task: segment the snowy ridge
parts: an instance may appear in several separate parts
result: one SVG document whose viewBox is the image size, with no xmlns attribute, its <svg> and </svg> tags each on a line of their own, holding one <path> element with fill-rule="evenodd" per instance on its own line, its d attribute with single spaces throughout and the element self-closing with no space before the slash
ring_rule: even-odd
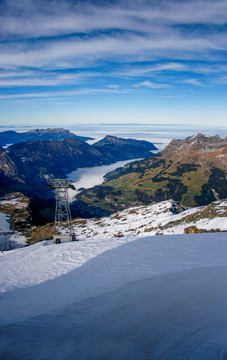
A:
<svg viewBox="0 0 227 360">
<path fill-rule="evenodd" d="M 29 205 L 28 204 L 26 200 L 25 196 L 19 196 L 22 194 L 18 193 L 14 193 L 12 194 L 8 194 L 4 197 L 0 199 L 0 206 L 4 208 L 9 207 L 13 207 L 19 209 L 27 209 L 25 208 Z"/>
<path fill-rule="evenodd" d="M 198 207 L 187 209 L 183 207 L 173 200 L 170 200 L 147 206 L 141 206 L 125 210 L 114 214 L 109 217 L 105 217 L 100 219 L 92 219 L 86 220 L 77 219 L 74 223 L 74 230 L 79 239 L 83 239 L 91 237 L 96 238 L 100 237 L 107 238 L 120 234 L 126 236 L 162 235 L 175 234 L 183 234 L 186 228 L 193 226 L 204 231 L 227 231 L 227 200 L 217 201 L 207 206 Z"/>
</svg>

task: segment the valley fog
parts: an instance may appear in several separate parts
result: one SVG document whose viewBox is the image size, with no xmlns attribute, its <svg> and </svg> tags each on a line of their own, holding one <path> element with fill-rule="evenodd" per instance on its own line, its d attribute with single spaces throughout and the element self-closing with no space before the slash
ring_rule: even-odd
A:
<svg viewBox="0 0 227 360">
<path fill-rule="evenodd" d="M 140 159 L 135 159 L 131 160 L 119 161 L 113 164 L 109 165 L 98 166 L 92 167 L 79 168 L 69 174 L 68 173 L 68 178 L 72 180 L 73 185 L 75 186 L 76 190 L 69 189 L 69 198 L 71 202 L 75 200 L 75 195 L 79 193 L 79 189 L 81 188 L 85 188 L 87 189 L 94 186 L 102 184 L 104 182 L 104 178 L 105 174 L 125 165 L 127 163 L 129 163 L 138 160 L 142 160 Z"/>
</svg>

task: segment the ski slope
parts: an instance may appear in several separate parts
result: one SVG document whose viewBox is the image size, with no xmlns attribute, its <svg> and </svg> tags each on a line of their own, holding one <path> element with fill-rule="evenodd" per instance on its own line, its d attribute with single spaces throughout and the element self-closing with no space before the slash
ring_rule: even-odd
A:
<svg viewBox="0 0 227 360">
<path fill-rule="evenodd" d="M 132 237 L 86 240 L 79 242 L 52 245 L 49 241 L 32 246 L 3 253 L 0 258 L 0 285 L 1 293 L 0 322 L 1 326 L 0 359 L 94 359 L 185 359 L 227 359 L 227 342 L 226 338 L 227 322 L 226 302 L 227 294 L 226 280 L 227 274 L 227 233 L 210 233 L 206 234 Z"/>
</svg>

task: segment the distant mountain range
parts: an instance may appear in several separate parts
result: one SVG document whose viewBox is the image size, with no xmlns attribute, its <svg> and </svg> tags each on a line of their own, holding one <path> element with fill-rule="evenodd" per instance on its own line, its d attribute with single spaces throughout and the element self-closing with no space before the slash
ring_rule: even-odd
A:
<svg viewBox="0 0 227 360">
<path fill-rule="evenodd" d="M 183 205 L 192 207 L 195 206 L 206 205 L 216 200 L 227 198 L 227 136 L 224 140 L 217 136 L 207 137 L 201 133 L 196 135 L 182 140 L 175 139 L 160 153 L 152 157 L 139 161 L 131 163 L 106 175 L 106 181 L 101 185 L 90 189 L 84 190 L 78 195 L 76 205 L 96 215 L 105 215 L 137 205 L 146 205 L 158 201 L 162 201 L 170 199 L 180 201 Z"/>
<path fill-rule="evenodd" d="M 36 129 L 25 132 L 20 133 L 15 131 L 8 131 L 0 132 L 0 146 L 4 146 L 17 143 L 30 141 L 47 140 L 63 140 L 68 138 L 75 139 L 79 139 L 83 141 L 89 140 L 93 138 L 87 137 L 79 136 L 72 133 L 68 130 L 66 130 L 62 128 L 58 128 L 50 129 L 52 128 L 48 128 L 46 129 Z"/>
</svg>

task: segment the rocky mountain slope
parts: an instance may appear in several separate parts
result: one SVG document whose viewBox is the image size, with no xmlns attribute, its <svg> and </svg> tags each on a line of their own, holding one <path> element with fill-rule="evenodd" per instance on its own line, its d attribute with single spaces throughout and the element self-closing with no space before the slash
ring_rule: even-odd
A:
<svg viewBox="0 0 227 360">
<path fill-rule="evenodd" d="M 123 139 L 112 136 L 108 136 L 94 145 L 90 145 L 78 139 L 65 139 L 61 141 L 55 140 L 47 140 L 31 141 L 24 143 L 18 143 L 10 146 L 4 150 L 0 150 L 0 194 L 2 195 L 14 191 L 18 191 L 30 196 L 31 200 L 30 204 L 33 215 L 33 220 L 36 224 L 45 219 L 53 219 L 54 201 L 54 196 L 52 191 L 46 187 L 49 178 L 65 178 L 69 172 L 76 170 L 79 167 L 88 167 L 111 164 L 117 161 L 151 156 L 151 150 L 156 149 L 154 145 L 148 142 L 129 139 Z M 76 209 L 74 212 L 74 216 L 81 216 L 81 211 Z"/>
<path fill-rule="evenodd" d="M 150 155 L 147 151 L 157 150 L 156 146 L 146 141 L 140 140 L 140 141 L 133 139 L 126 139 L 107 135 L 105 138 L 97 142 L 92 146 L 99 151 L 111 162 L 116 162 L 116 155 L 119 160 L 124 160 L 127 153 L 127 159 L 133 159 L 136 157 L 146 157 Z"/>
<path fill-rule="evenodd" d="M 155 201 L 161 201 L 172 199 L 179 201 L 184 205 L 191 206 L 206 205 L 215 200 L 227 198 L 227 138 L 222 139 L 218 136 L 207 137 L 201 134 L 196 135 L 182 140 L 172 140 L 168 146 L 160 153 L 153 157 L 125 165 L 122 169 L 118 169 L 106 175 L 106 182 L 99 186 L 81 192 L 77 197 L 78 198 L 77 205 L 96 214 L 110 214 L 115 211 L 121 210 L 136 205 L 149 204 Z"/>
<path fill-rule="evenodd" d="M 10 193 L 1 198 L 0 199 L 0 212 L 1 212 L 10 216 L 10 222 L 12 226 L 12 230 L 22 231 L 25 230 L 29 227 L 30 227 L 31 215 L 29 209 L 29 198 L 25 196 L 21 193 Z"/>
<path fill-rule="evenodd" d="M 180 203 L 173 200 L 169 200 L 162 202 L 150 205 L 134 207 L 118 212 L 107 217 L 87 219 L 77 218 L 73 220 L 73 225 L 77 240 L 96 239 L 100 239 L 107 240 L 113 238 L 127 238 L 151 235 L 159 235 L 182 234 L 210 232 L 220 232 L 227 231 L 227 200 L 221 200 L 213 202 L 206 206 L 191 208 L 184 207 Z M 48 239 L 52 240 L 54 233 L 54 223 L 50 223 L 43 226 L 32 226 L 29 224 L 30 218 L 30 213 L 28 209 L 28 199 L 19 193 L 13 193 L 0 199 L 0 211 L 10 215 L 10 220 L 16 233 L 8 234 L 8 243 L 13 247 L 17 247 L 17 239 L 20 241 L 20 234 L 26 235 L 28 244 L 32 244 Z M 4 241 L 4 249 L 11 249 L 5 245 L 6 239 L 1 239 L 0 233 L 0 244 Z M 62 235 L 68 231 L 62 223 Z M 25 238 L 24 244 L 27 242 Z"/>
<path fill-rule="evenodd" d="M 1 151 L 0 156 L 0 167 L 3 179 L 5 176 L 11 180 L 33 186 L 37 183 L 44 181 L 50 177 L 65 177 L 67 173 L 77 169 L 79 167 L 88 167 L 109 164 L 117 161 L 150 156 L 151 150 L 156 149 L 154 145 L 148 142 L 129 139 L 123 139 L 112 136 L 107 136 L 106 138 L 92 145 L 90 145 L 78 139 L 65 139 L 61 141 L 55 140 L 50 141 L 48 140 L 30 141 L 25 143 L 18 143 L 8 147 L 5 152 Z"/>
<path fill-rule="evenodd" d="M 78 136 L 72 133 L 68 130 L 66 130 L 62 128 L 58 128 L 50 129 L 52 128 L 49 128 L 45 129 L 36 129 L 25 132 L 20 133 L 15 131 L 8 131 L 0 132 L 0 146 L 4 146 L 8 144 L 13 144 L 21 142 L 33 141 L 44 140 L 61 140 L 69 138 L 75 139 L 79 139 L 85 141 L 93 138 L 87 137 Z"/>
</svg>

